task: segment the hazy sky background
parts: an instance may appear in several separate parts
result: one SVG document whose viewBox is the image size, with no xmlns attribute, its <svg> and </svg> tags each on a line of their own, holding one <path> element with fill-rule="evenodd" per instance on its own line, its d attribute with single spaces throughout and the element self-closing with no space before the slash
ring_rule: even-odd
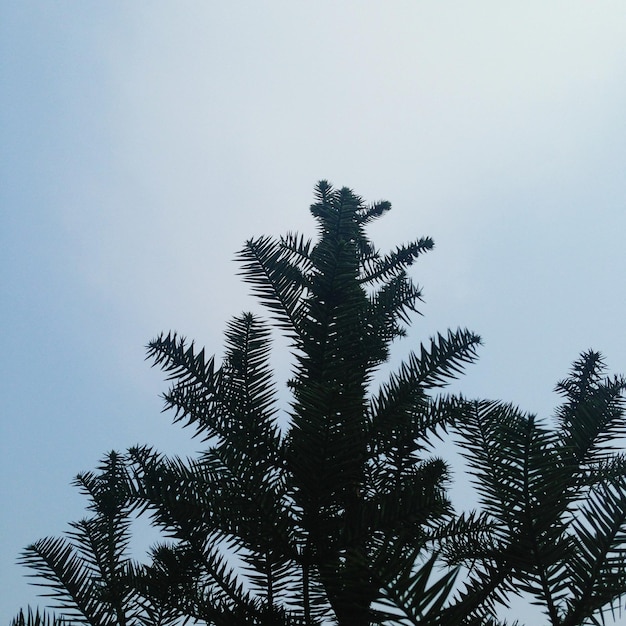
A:
<svg viewBox="0 0 626 626">
<path fill-rule="evenodd" d="M 233 257 L 247 237 L 298 230 L 314 235 L 309 209 L 315 182 L 325 177 L 338 186 L 349 186 L 369 201 L 390 199 L 395 209 L 370 230 L 381 249 L 424 235 L 433 236 L 437 248 L 415 266 L 414 277 L 423 286 L 426 301 L 407 341 L 397 347 L 394 360 L 439 330 L 465 325 L 484 337 L 481 359 L 456 386 L 469 396 L 503 398 L 548 418 L 559 400 L 552 391 L 581 351 L 592 347 L 603 352 L 612 372 L 626 372 L 625 295 L 626 175 L 626 4 L 621 1 L 488 2 L 353 1 L 107 2 L 0 0 L 0 252 L 2 332 L 0 342 L 1 453 L 0 458 L 0 623 L 7 624 L 20 607 L 40 602 L 15 559 L 28 542 L 67 530 L 67 522 L 83 517 L 85 501 L 69 483 L 77 472 L 94 468 L 105 451 L 148 442 L 169 453 L 188 454 L 198 446 L 161 411 L 164 377 L 144 361 L 144 344 L 163 330 L 175 329 L 220 355 L 223 329 L 231 316 L 256 306 L 238 277 Z M 281 381 L 287 376 L 288 358 L 281 352 L 274 358 Z"/>
</svg>

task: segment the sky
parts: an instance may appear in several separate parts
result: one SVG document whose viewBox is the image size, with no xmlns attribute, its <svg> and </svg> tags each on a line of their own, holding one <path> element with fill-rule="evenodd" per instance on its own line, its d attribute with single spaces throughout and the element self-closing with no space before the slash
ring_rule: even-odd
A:
<svg viewBox="0 0 626 626">
<path fill-rule="evenodd" d="M 84 514 L 84 499 L 70 483 L 78 472 L 94 468 L 104 453 L 147 442 L 170 454 L 192 454 L 199 446 L 162 411 L 163 375 L 144 360 L 146 343 L 163 331 L 176 330 L 220 356 L 227 320 L 243 310 L 259 310 L 239 276 L 234 256 L 247 238 L 297 231 L 315 235 L 309 208 L 318 179 L 349 187 L 368 201 L 390 200 L 394 209 L 369 231 L 381 250 L 429 234 L 437 247 L 414 266 L 413 278 L 424 288 L 425 303 L 406 340 L 396 346 L 391 364 L 439 330 L 466 326 L 483 336 L 480 359 L 452 388 L 472 397 L 501 398 L 548 419 L 559 401 L 552 390 L 581 352 L 592 347 L 603 352 L 610 372 L 626 373 L 626 253 L 626 5 L 620 1 L 437 2 L 345 0 L 341 2 L 141 0 L 105 2 L 0 0 L 0 310 L 3 322 L 0 351 L 0 622 L 6 624 L 22 606 L 43 604 L 16 561 L 22 548 L 39 538 L 60 534 Z M 290 358 L 279 340 L 274 360 L 279 381 L 287 377 Z M 522 605 L 514 609 L 521 620 L 533 614 Z"/>
</svg>

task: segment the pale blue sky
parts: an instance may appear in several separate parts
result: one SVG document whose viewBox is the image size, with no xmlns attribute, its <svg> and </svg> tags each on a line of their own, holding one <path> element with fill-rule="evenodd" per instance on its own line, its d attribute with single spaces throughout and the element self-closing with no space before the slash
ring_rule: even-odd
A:
<svg viewBox="0 0 626 626">
<path fill-rule="evenodd" d="M 107 2 L 0 0 L 0 260 L 3 331 L 0 346 L 1 449 L 0 570 L 0 621 L 5 624 L 21 606 L 38 602 L 15 559 L 23 546 L 43 536 L 60 533 L 83 514 L 84 501 L 69 483 L 77 472 L 93 468 L 105 451 L 146 442 L 172 453 L 193 451 L 196 445 L 161 412 L 162 376 L 143 361 L 145 343 L 163 330 L 176 329 L 219 354 L 226 320 L 253 305 L 231 259 L 247 237 L 298 230 L 312 233 L 308 211 L 314 183 L 322 177 L 351 188 L 368 200 L 389 199 L 395 209 L 371 231 L 381 248 L 427 234 L 435 238 L 436 250 L 414 268 L 426 296 L 423 314 L 395 358 L 438 330 L 465 325 L 484 336 L 481 360 L 458 385 L 466 394 L 507 399 L 548 418 L 557 400 L 551 390 L 584 348 L 601 349 L 612 371 L 626 373 L 626 253 L 626 6 L 622 1 L 499 2 L 371 1 Z M 287 358 L 276 355 L 277 371 L 285 377 Z"/>
</svg>

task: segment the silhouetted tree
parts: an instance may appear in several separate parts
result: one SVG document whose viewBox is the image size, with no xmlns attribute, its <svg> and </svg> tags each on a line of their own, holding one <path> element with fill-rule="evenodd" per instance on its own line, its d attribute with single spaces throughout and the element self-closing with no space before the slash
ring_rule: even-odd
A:
<svg viewBox="0 0 626 626">
<path fill-rule="evenodd" d="M 486 532 L 463 538 L 459 533 L 447 546 L 448 564 L 462 563 L 470 568 L 470 578 L 457 604 L 443 612 L 444 624 L 473 615 L 481 625 L 495 610 L 497 602 L 506 602 L 514 593 L 525 592 L 544 608 L 550 625 L 557 626 L 603 623 L 605 613 L 614 615 L 620 611 L 619 599 L 626 593 L 626 457 L 618 444 L 626 432 L 625 399 L 626 381 L 622 376 L 606 377 L 604 364 L 599 352 L 587 351 L 574 365 L 570 375 L 555 388 L 564 398 L 564 403 L 557 409 L 553 428 L 513 406 L 499 402 L 481 401 L 468 403 L 466 413 L 457 430 L 480 496 Z"/>
<path fill-rule="evenodd" d="M 374 375 L 388 360 L 391 341 L 401 336 L 422 295 L 406 269 L 434 244 L 426 237 L 382 255 L 366 237 L 365 226 L 391 209 L 387 201 L 368 206 L 349 189 L 334 189 L 324 181 L 318 184 L 311 211 L 319 228 L 316 242 L 292 233 L 277 240 L 265 237 L 248 241 L 239 255 L 245 279 L 269 311 L 273 325 L 288 337 L 294 362 L 289 409 L 281 416 L 269 358 L 272 326 L 249 312 L 233 319 L 227 327 L 225 357 L 220 365 L 173 332 L 149 343 L 148 356 L 174 381 L 164 400 L 178 422 L 193 429 L 206 445 L 195 459 L 169 458 L 148 447 L 133 447 L 126 455 L 108 454 L 97 473 L 82 474 L 76 482 L 90 499 L 91 517 L 75 524 L 66 538 L 41 540 L 26 549 L 22 560 L 42 578 L 66 619 L 96 626 L 168 626 L 186 618 L 216 625 L 404 624 L 409 625 L 498 624 L 497 605 L 517 590 L 531 592 L 545 607 L 551 625 L 583 624 L 626 591 L 624 556 L 624 457 L 606 447 L 623 429 L 623 379 L 602 379 L 600 357 L 588 352 L 576 365 L 572 376 L 558 387 L 567 397 L 553 432 L 510 405 L 436 394 L 475 357 L 480 338 L 465 329 L 437 336 L 411 354 L 379 387 L 373 388 Z M 429 442 L 454 426 L 476 479 L 484 510 L 456 516 L 446 495 L 447 463 L 429 452 Z M 130 559 L 128 548 L 132 516 L 146 513 L 164 536 L 145 564 Z"/>
</svg>

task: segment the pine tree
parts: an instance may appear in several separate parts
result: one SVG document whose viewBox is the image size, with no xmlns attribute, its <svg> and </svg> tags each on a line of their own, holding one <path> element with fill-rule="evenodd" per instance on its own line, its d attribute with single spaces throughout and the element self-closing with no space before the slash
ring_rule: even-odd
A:
<svg viewBox="0 0 626 626">
<path fill-rule="evenodd" d="M 129 450 L 120 482 L 120 511 L 147 513 L 169 540 L 154 548 L 149 565 L 134 564 L 124 556 L 126 526 L 93 507 L 106 528 L 90 538 L 93 555 L 86 549 L 83 525 L 67 540 L 45 540 L 28 547 L 23 560 L 47 580 L 65 612 L 98 626 L 136 621 L 161 625 L 176 616 L 193 618 L 212 624 L 371 624 L 404 609 L 409 615 L 433 618 L 452 588 L 455 570 L 434 576 L 432 542 L 436 529 L 451 519 L 452 509 L 444 491 L 449 469 L 442 459 L 428 457 L 424 445 L 429 434 L 450 424 L 461 403 L 456 399 L 430 396 L 475 359 L 479 338 L 464 329 L 438 336 L 410 356 L 379 390 L 372 390 L 373 375 L 388 360 L 391 341 L 406 334 L 404 328 L 422 295 L 406 269 L 434 246 L 431 238 L 422 238 L 382 255 L 365 235 L 365 226 L 391 209 L 387 201 L 368 206 L 348 188 L 336 189 L 321 181 L 311 211 L 319 226 L 316 243 L 293 233 L 276 240 L 266 237 L 249 240 L 239 255 L 245 277 L 270 314 L 273 325 L 289 338 L 294 364 L 286 426 L 281 426 L 269 357 L 272 326 L 250 312 L 232 319 L 226 331 L 226 354 L 220 366 L 177 334 L 162 335 L 148 345 L 148 356 L 166 371 L 174 384 L 165 396 L 167 407 L 207 443 L 196 459 L 167 458 L 152 449 L 137 447 Z M 96 503 L 103 498 L 81 482 Z M 405 602 L 414 590 L 410 608 L 393 606 Z M 107 467 L 98 479 L 105 482 Z"/>
<path fill-rule="evenodd" d="M 441 395 L 438 391 L 475 359 L 480 337 L 464 329 L 436 336 L 408 356 L 380 386 L 373 383 L 389 360 L 391 342 L 403 336 L 422 294 L 406 270 L 434 244 L 424 237 L 383 255 L 366 236 L 367 225 L 391 209 L 386 201 L 368 206 L 348 188 L 336 189 L 321 181 L 311 211 L 319 227 L 315 242 L 297 234 L 248 240 L 238 256 L 245 278 L 270 315 L 270 321 L 246 312 L 227 325 L 225 355 L 221 364 L 175 333 L 163 334 L 148 345 L 148 357 L 165 371 L 173 385 L 164 397 L 175 418 L 203 441 L 203 450 L 193 459 L 169 458 L 146 446 L 107 455 L 96 472 L 81 474 L 75 482 L 89 499 L 91 516 L 74 524 L 66 537 L 44 539 L 26 548 L 22 560 L 42 581 L 63 617 L 21 613 L 12 626 L 55 626 L 75 622 L 98 626 L 170 626 L 188 620 L 219 626 L 312 625 L 497 626 L 498 607 L 519 591 L 531 594 L 544 609 L 550 626 L 598 624 L 604 613 L 617 608 L 626 588 L 626 458 L 615 445 L 624 432 L 624 378 L 605 378 L 603 361 L 597 352 L 585 353 L 557 389 L 565 398 L 553 428 L 507 403 Z M 481 511 L 456 515 L 447 496 L 448 464 L 433 455 L 430 442 L 451 428 L 467 458 L 480 497 Z M 272 333 L 279 330 L 288 338 L 293 360 L 289 405 L 281 414 L 270 359 Z M 144 564 L 131 559 L 128 549 L 133 516 L 146 514 L 164 536 Z"/>
<path fill-rule="evenodd" d="M 135 449 L 129 454 L 138 477 L 135 497 L 152 512 L 154 521 L 177 540 L 175 547 L 161 548 L 160 559 L 182 564 L 180 576 L 187 577 L 191 561 L 195 582 L 184 609 L 198 619 L 218 623 L 319 623 L 326 619 L 353 626 L 377 620 L 376 603 L 386 596 L 389 602 L 396 580 L 413 574 L 419 559 L 425 555 L 434 530 L 453 513 L 444 488 L 448 473 L 445 461 L 424 456 L 423 443 L 428 434 L 449 424 L 459 403 L 453 399 L 435 401 L 428 395 L 474 360 L 479 338 L 465 329 L 439 336 L 406 361 L 376 393 L 370 390 L 373 374 L 388 359 L 390 343 L 405 334 L 404 326 L 422 294 L 406 273 L 407 267 L 434 245 L 425 237 L 382 256 L 365 236 L 365 226 L 391 208 L 387 201 L 368 206 L 349 189 L 335 190 L 322 181 L 311 211 L 319 226 L 317 243 L 292 234 L 277 240 L 265 237 L 248 241 L 239 255 L 245 278 L 270 312 L 274 323 L 290 340 L 295 364 L 289 387 L 293 396 L 284 433 L 278 426 L 275 391 L 269 359 L 270 327 L 251 313 L 233 319 L 226 332 L 226 355 L 220 368 L 176 335 L 161 336 L 149 345 L 149 355 L 176 381 L 165 399 L 176 415 L 212 445 L 192 464 L 166 459 L 147 449 Z M 414 608 L 416 614 L 424 613 L 448 593 L 455 574 L 449 572 Z M 242 571 L 231 569 L 220 548 L 225 545 L 238 555 Z M 160 563 L 175 581 L 177 574 Z M 154 570 L 143 572 L 148 582 Z"/>
<path fill-rule="evenodd" d="M 497 602 L 506 604 L 511 595 L 521 592 L 528 594 L 542 607 L 551 626 L 569 626 L 604 623 L 605 616 L 615 617 L 621 613 L 620 601 L 626 593 L 626 460 L 620 440 L 626 433 L 626 379 L 620 376 L 607 377 L 603 359 L 599 353 L 588 350 L 576 361 L 569 376 L 557 385 L 556 390 L 565 400 L 556 412 L 553 426 L 508 404 L 490 401 L 468 402 L 466 413 L 457 432 L 480 496 L 482 532 L 462 538 L 461 532 L 447 546 L 448 563 L 470 566 L 471 576 L 457 602 L 445 611 L 441 618 L 452 624 L 461 619 L 483 625 L 496 611 Z"/>
</svg>

